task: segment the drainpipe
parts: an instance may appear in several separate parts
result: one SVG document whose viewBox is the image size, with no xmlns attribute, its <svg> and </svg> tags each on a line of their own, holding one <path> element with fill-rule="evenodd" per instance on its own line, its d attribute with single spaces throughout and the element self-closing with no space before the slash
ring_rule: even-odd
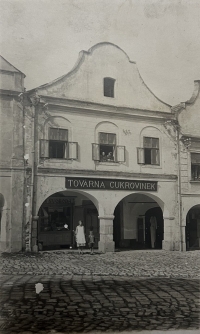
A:
<svg viewBox="0 0 200 334">
<path fill-rule="evenodd" d="M 25 232 L 23 234 L 25 224 L 26 222 L 26 209 L 25 205 L 26 201 L 26 190 L 27 192 L 26 185 L 26 167 L 25 150 L 25 105 L 24 107 L 25 101 L 24 102 L 25 98 L 26 90 L 24 87 L 24 90 L 21 101 L 22 106 L 23 120 L 23 155 L 24 167 L 23 165 L 24 171 L 23 176 L 24 180 L 23 195 L 23 223 L 22 236 L 22 240 Z M 22 246 L 23 246 L 23 242 L 22 242 Z M 26 246 L 25 244 L 25 248 L 26 250 Z"/>
<path fill-rule="evenodd" d="M 29 251 L 32 251 L 32 227 L 33 215 L 34 197 L 34 187 L 35 169 L 35 108 L 36 107 L 32 106 L 32 121 L 31 119 L 32 124 L 31 129 L 32 127 L 32 150 L 31 154 L 32 158 L 32 168 L 31 179 L 31 183 L 30 202 L 30 208 L 29 229 L 30 227 L 29 234 Z"/>
<path fill-rule="evenodd" d="M 40 100 L 40 98 L 37 94 L 37 92 L 36 91 L 34 96 L 30 98 L 32 105 L 32 153 L 32 167 L 31 182 L 31 186 L 30 205 L 30 216 L 29 221 L 30 225 L 29 236 L 29 251 L 32 251 L 32 238 L 33 220 L 37 217 L 34 217 L 34 203 L 35 185 L 35 181 L 36 161 L 35 157 L 36 145 L 36 109 L 38 104 Z"/>
<path fill-rule="evenodd" d="M 180 130 L 178 122 L 178 116 L 176 113 L 176 119 L 177 123 L 176 128 L 176 137 L 177 145 L 178 163 L 178 197 L 179 215 L 180 233 L 180 251 L 183 251 L 183 241 L 182 224 L 182 195 L 181 178 L 181 167 L 180 150 Z"/>
</svg>

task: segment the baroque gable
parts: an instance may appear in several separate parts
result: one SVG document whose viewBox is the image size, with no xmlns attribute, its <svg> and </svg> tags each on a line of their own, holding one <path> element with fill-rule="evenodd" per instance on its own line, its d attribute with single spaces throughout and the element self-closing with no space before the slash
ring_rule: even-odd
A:
<svg viewBox="0 0 200 334">
<path fill-rule="evenodd" d="M 37 88 L 38 94 L 41 95 L 96 103 L 107 105 L 117 106 L 147 110 L 166 112 L 171 113 L 171 107 L 167 104 L 163 102 L 154 95 L 144 82 L 139 72 L 135 62 L 131 61 L 125 52 L 116 45 L 109 43 L 100 43 L 97 44 L 87 51 L 81 51 L 77 63 L 71 71 L 65 75 L 51 82 Z M 114 97 L 104 96 L 104 78 L 111 78 L 115 81 L 114 90 Z"/>
</svg>

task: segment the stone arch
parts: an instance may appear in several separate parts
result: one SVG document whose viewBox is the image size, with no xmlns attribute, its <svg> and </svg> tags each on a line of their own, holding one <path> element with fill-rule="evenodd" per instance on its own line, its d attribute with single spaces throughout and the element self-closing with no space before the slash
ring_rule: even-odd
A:
<svg viewBox="0 0 200 334">
<path fill-rule="evenodd" d="M 193 196 L 189 198 L 187 197 L 183 198 L 183 203 L 182 220 L 182 225 L 184 226 L 186 223 L 186 217 L 190 209 L 191 209 L 195 206 L 200 205 L 200 198 L 199 196 L 195 197 Z"/>
<path fill-rule="evenodd" d="M 165 208 L 164 202 L 157 196 L 151 193 L 145 192 L 133 192 L 121 197 L 116 206 L 113 213 L 115 217 L 113 226 L 114 232 L 114 239 L 116 247 L 133 247 L 162 248 L 162 244 L 164 232 L 164 225 L 163 212 Z M 151 244 L 151 232 L 150 225 L 151 219 L 152 214 L 156 219 L 157 226 L 155 232 L 155 241 Z M 142 240 L 140 241 L 139 232 L 142 228 Z M 146 212 L 152 211 L 150 217 Z M 142 224 L 142 227 L 140 229 L 138 224 Z M 160 210 L 158 215 L 158 209 Z"/>
<path fill-rule="evenodd" d="M 186 227 L 185 231 L 186 233 L 185 237 L 186 245 L 186 250 L 199 249 L 200 249 L 200 200 L 199 203 L 192 206 L 188 211 L 186 215 Z"/>
<path fill-rule="evenodd" d="M 99 213 L 99 214 L 103 212 L 103 208 L 101 204 L 95 196 L 89 192 L 85 192 L 87 191 L 72 189 L 74 190 L 69 190 L 63 187 L 63 189 L 59 187 L 60 188 L 55 188 L 52 190 L 48 190 L 45 194 L 40 200 L 37 204 L 36 208 L 36 212 L 38 212 L 40 207 L 41 207 L 42 203 L 49 197 L 56 193 L 62 192 L 66 191 L 70 193 L 75 192 L 83 195 L 92 201 Z"/>
<path fill-rule="evenodd" d="M 37 217 L 38 223 L 35 229 L 34 235 L 37 235 L 37 240 L 34 240 L 34 244 L 37 245 L 38 249 L 42 250 L 54 247 L 57 249 L 64 247 L 76 247 L 75 237 L 74 232 L 79 220 L 83 221 L 83 223 L 85 230 L 85 234 L 88 235 L 90 228 L 94 229 L 96 247 L 98 246 L 99 234 L 99 207 L 98 200 L 93 195 L 81 190 L 67 189 L 62 189 L 64 190 L 54 192 L 55 190 L 50 193 L 45 195 L 38 204 L 37 213 Z"/>
<path fill-rule="evenodd" d="M 169 215 L 169 212 L 163 200 L 159 197 L 151 193 L 145 192 L 139 192 L 135 191 L 137 192 L 127 192 L 125 193 L 119 192 L 119 197 L 118 195 L 115 202 L 113 202 L 113 207 L 110 209 L 113 211 L 112 213 L 114 214 L 114 211 L 116 207 L 119 203 L 122 200 L 127 197 L 131 195 L 142 195 L 142 194 L 153 199 L 154 201 L 158 203 L 158 204 L 161 208 L 163 212 L 163 214 Z"/>
</svg>

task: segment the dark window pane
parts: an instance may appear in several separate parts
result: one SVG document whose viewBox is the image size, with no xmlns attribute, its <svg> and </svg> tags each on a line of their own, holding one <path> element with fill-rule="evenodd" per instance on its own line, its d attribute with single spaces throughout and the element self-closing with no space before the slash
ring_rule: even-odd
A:
<svg viewBox="0 0 200 334">
<path fill-rule="evenodd" d="M 54 141 L 50 141 L 49 144 L 49 157 L 52 158 L 62 159 L 65 158 L 65 142 Z"/>
<path fill-rule="evenodd" d="M 200 164 L 200 153 L 191 153 L 191 162 L 194 164 Z"/>
<path fill-rule="evenodd" d="M 68 130 L 64 129 L 54 128 L 50 128 L 50 140 L 54 140 L 67 141 L 68 139 Z"/>
<path fill-rule="evenodd" d="M 104 78 L 104 96 L 109 97 L 114 97 L 114 86 L 115 80 L 110 78 Z"/>
<path fill-rule="evenodd" d="M 144 147 L 151 148 L 152 146 L 152 138 L 148 137 L 144 137 Z"/>
<path fill-rule="evenodd" d="M 115 144 L 116 142 L 116 135 L 114 134 L 108 134 L 108 144 Z"/>
<path fill-rule="evenodd" d="M 63 141 L 67 141 L 68 139 L 68 130 L 63 129 L 59 129 L 59 140 Z"/>
<path fill-rule="evenodd" d="M 59 140 L 59 130 L 58 132 L 59 129 L 54 128 L 50 128 L 50 139 L 53 140 Z"/>
<path fill-rule="evenodd" d="M 106 133 L 102 133 L 101 131 L 100 136 L 100 143 L 104 144 L 108 144 L 108 134 Z"/>
<path fill-rule="evenodd" d="M 157 138 L 152 138 L 152 147 L 155 148 L 159 148 L 159 139 Z"/>
<path fill-rule="evenodd" d="M 145 148 L 144 150 L 145 164 L 151 164 L 151 149 Z"/>
<path fill-rule="evenodd" d="M 200 180 L 200 165 L 192 165 L 191 168 L 191 172 L 192 180 Z"/>
</svg>

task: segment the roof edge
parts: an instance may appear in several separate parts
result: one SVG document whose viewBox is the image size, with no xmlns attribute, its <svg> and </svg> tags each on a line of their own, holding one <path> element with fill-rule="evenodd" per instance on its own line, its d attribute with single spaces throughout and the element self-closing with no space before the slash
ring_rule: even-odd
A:
<svg viewBox="0 0 200 334">
<path fill-rule="evenodd" d="M 164 104 L 170 108 L 172 109 L 172 106 L 169 104 L 163 101 L 154 94 L 153 92 L 147 85 L 144 81 L 142 77 L 138 68 L 137 66 L 137 70 L 140 77 L 142 81 L 142 82 L 144 85 L 153 96 L 160 102 Z"/>
<path fill-rule="evenodd" d="M 5 61 L 13 67 L 19 72 L 22 74 L 23 74 L 24 78 L 27 76 L 23 73 L 23 72 L 18 69 L 6 59 L 1 55 L 0 55 Z M 8 70 L 7 70 L 9 72 L 13 72 Z"/>
</svg>

